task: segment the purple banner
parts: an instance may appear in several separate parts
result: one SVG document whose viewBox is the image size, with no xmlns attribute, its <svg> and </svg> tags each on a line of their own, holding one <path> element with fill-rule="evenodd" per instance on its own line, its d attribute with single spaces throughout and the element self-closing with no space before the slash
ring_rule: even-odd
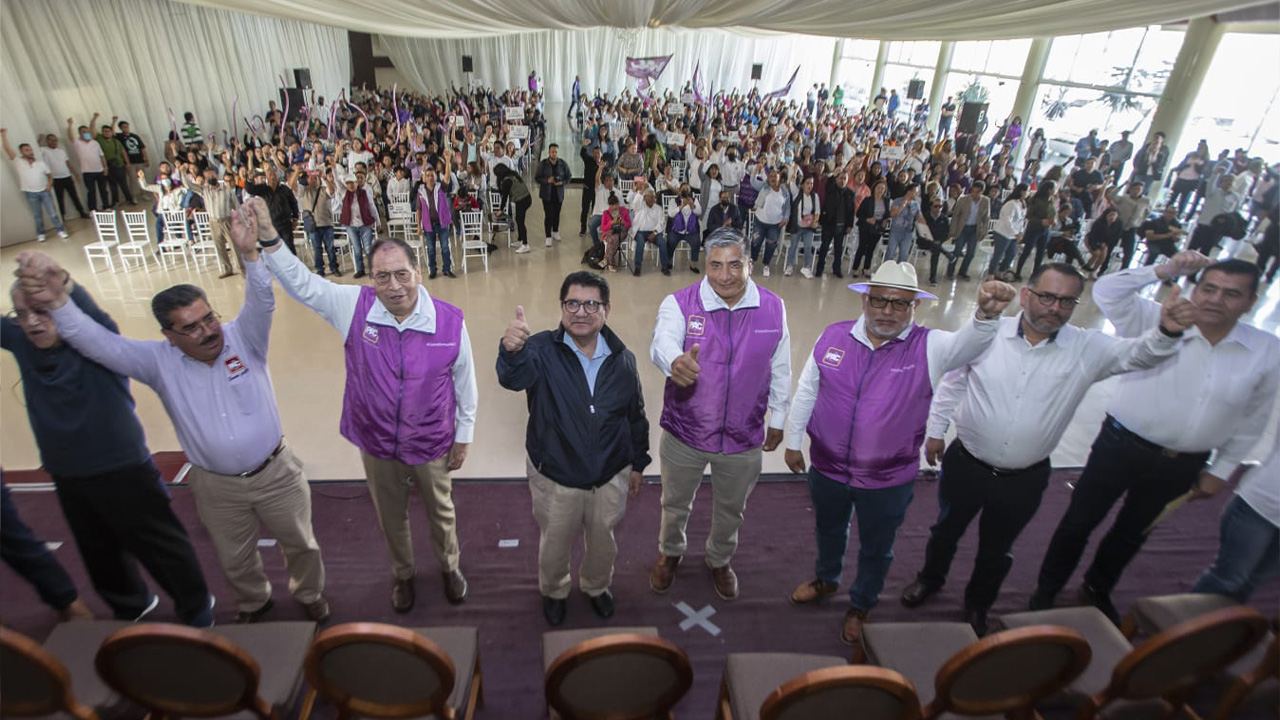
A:
<svg viewBox="0 0 1280 720">
<path fill-rule="evenodd" d="M 700 104 L 706 104 L 709 98 L 702 91 L 703 81 L 700 71 L 700 60 L 695 67 L 692 80 L 692 91 L 696 102 Z"/>
<path fill-rule="evenodd" d="M 774 91 L 765 95 L 763 99 L 766 101 L 778 98 L 784 98 L 790 94 L 792 86 L 796 79 L 799 71 L 799 65 L 797 67 L 787 84 L 783 88 Z"/>
<path fill-rule="evenodd" d="M 669 55 L 664 57 L 626 58 L 626 75 L 637 79 L 637 92 L 643 95 L 648 95 L 653 80 L 661 76 L 673 56 Z"/>
</svg>

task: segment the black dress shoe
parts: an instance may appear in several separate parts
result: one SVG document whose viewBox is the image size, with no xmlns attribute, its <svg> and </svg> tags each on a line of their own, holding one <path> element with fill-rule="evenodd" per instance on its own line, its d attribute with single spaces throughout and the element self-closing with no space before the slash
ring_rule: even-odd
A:
<svg viewBox="0 0 1280 720">
<path fill-rule="evenodd" d="M 404 579 L 396 579 L 394 583 L 391 598 L 392 605 L 395 612 L 401 614 L 409 612 L 413 607 L 415 602 L 416 596 L 414 585 L 414 577 Z"/>
<path fill-rule="evenodd" d="M 839 270 L 834 270 L 833 273 L 834 277 L 838 278 L 839 279 L 843 279 L 844 277 L 843 273 Z"/>
<path fill-rule="evenodd" d="M 429 273 L 428 279 L 436 279 L 438 274 L 434 270 Z"/>
<path fill-rule="evenodd" d="M 358 279 L 362 278 L 366 276 L 366 273 L 362 271 L 357 271 L 353 276 L 352 275 L 353 279 Z"/>
<path fill-rule="evenodd" d="M 446 277 L 451 278 L 455 278 L 456 280 L 456 275 L 450 270 L 446 270 L 443 273 Z"/>
<path fill-rule="evenodd" d="M 253 611 L 238 611 L 233 619 L 235 624 L 250 624 L 258 622 L 274 607 L 273 599 L 269 598 L 261 607 Z"/>
<path fill-rule="evenodd" d="M 543 596 L 543 614 L 550 626 L 559 626 L 564 622 L 567 612 L 567 601 L 564 599 L 556 599 Z"/>
<path fill-rule="evenodd" d="M 641 272 L 641 271 L 638 267 L 632 270 L 633 277 L 634 276 L 640 276 Z"/>
<path fill-rule="evenodd" d="M 1028 600 L 1028 609 L 1032 611 L 1038 611 L 1050 609 L 1054 607 L 1054 596 L 1037 588 Z"/>
<path fill-rule="evenodd" d="M 444 593 L 449 603 L 456 605 L 464 602 L 468 594 L 468 584 L 460 569 L 456 569 L 450 572 L 446 572 L 442 573 L 444 584 Z"/>
<path fill-rule="evenodd" d="M 920 605 L 939 590 L 941 586 L 925 581 L 919 577 L 905 588 L 901 596 L 901 603 L 908 608 L 914 608 Z"/>
<path fill-rule="evenodd" d="M 966 609 L 964 616 L 964 621 L 973 627 L 975 633 L 980 637 L 986 636 L 989 628 L 987 615 L 986 611 L 971 609 Z"/>
<path fill-rule="evenodd" d="M 1108 593 L 1097 589 L 1086 583 L 1079 588 L 1078 599 L 1081 605 L 1091 605 L 1100 611 L 1118 627 L 1121 623 L 1121 618 Z"/>
<path fill-rule="evenodd" d="M 596 596 L 589 596 L 590 603 L 593 610 L 600 618 L 607 619 L 613 616 L 615 609 L 615 605 L 613 596 L 610 590 L 607 589 Z"/>
</svg>

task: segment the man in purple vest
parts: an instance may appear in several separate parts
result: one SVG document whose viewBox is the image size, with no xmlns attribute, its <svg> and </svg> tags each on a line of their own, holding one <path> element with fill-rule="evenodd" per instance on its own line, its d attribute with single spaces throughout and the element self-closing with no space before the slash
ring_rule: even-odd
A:
<svg viewBox="0 0 1280 720">
<path fill-rule="evenodd" d="M 860 643 L 862 624 L 877 602 L 893 557 L 893 542 L 911 500 L 933 392 L 945 372 L 971 362 L 991 344 L 998 327 L 998 317 L 1016 295 L 1014 287 L 994 280 L 980 286 L 975 317 L 956 332 L 930 330 L 914 324 L 914 312 L 920 300 L 937 298 L 919 290 L 914 266 L 891 261 L 883 264 L 868 282 L 848 286 L 864 296 L 862 318 L 829 325 L 820 336 L 805 366 L 793 400 L 785 459 L 792 472 L 803 473 L 807 467 L 801 449 L 806 428 L 811 440 L 808 480 L 815 514 L 817 547 L 816 578 L 799 586 L 791 595 L 792 603 L 807 603 L 836 594 L 840 582 L 852 513 L 857 510 L 859 537 L 858 570 L 850 590 L 851 608 L 846 612 L 840 638 L 849 645 Z"/>
<path fill-rule="evenodd" d="M 433 549 L 442 570 L 445 596 L 453 605 L 465 601 L 468 585 L 460 569 L 450 471 L 461 468 L 474 433 L 477 393 L 470 341 L 460 309 L 429 296 L 414 265 L 412 249 L 401 239 L 381 238 L 372 245 L 370 256 L 373 286 L 338 285 L 321 278 L 290 253 L 277 253 L 278 247 L 265 248 L 268 267 L 291 296 L 318 313 L 344 336 L 347 374 L 340 433 L 360 449 L 370 492 L 388 548 L 394 573 L 392 607 L 401 614 L 413 608 L 415 567 L 408 512 L 411 489 L 416 485 L 428 509 Z"/>
<path fill-rule="evenodd" d="M 450 193 L 453 188 L 451 182 L 439 182 L 435 170 L 428 168 L 423 171 L 422 182 L 417 195 L 418 199 L 422 240 L 428 255 L 429 280 L 437 278 L 436 245 L 438 241 L 442 256 L 444 276 L 451 278 L 456 277 L 452 271 L 450 248 L 450 234 L 452 222 Z M 445 177 L 451 177 L 451 152 L 445 155 Z"/>
<path fill-rule="evenodd" d="M 706 279 L 666 297 L 660 307 L 649 356 L 668 378 L 660 424 L 664 430 L 660 448 L 663 509 L 659 542 L 659 557 L 650 574 L 650 587 L 660 595 L 670 588 L 685 551 L 687 520 L 706 467 L 710 464 L 713 495 L 712 527 L 705 548 L 705 561 L 711 570 L 715 592 L 726 601 L 738 597 L 738 580 L 730 564 L 736 548 L 746 502 L 761 472 L 762 451 L 774 451 L 783 439 L 790 389 L 790 343 L 783 300 L 773 293 L 757 286 L 750 278 L 750 265 L 741 233 L 731 228 L 718 228 L 707 237 Z M 766 434 L 765 410 L 772 411 Z"/>
</svg>

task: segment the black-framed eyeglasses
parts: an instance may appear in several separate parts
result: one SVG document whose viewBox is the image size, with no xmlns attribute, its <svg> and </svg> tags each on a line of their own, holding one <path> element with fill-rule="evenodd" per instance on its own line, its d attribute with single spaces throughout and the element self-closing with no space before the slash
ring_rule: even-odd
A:
<svg viewBox="0 0 1280 720">
<path fill-rule="evenodd" d="M 373 280 L 376 285 L 382 286 L 386 286 L 390 284 L 392 278 L 394 277 L 397 282 L 402 285 L 409 283 L 413 277 L 413 270 L 403 269 L 392 272 L 388 271 L 379 272 L 373 275 Z"/>
<path fill-rule="evenodd" d="M 21 325 L 33 319 L 40 323 L 48 322 L 53 318 L 49 312 L 41 310 L 11 310 L 3 316 Z"/>
<path fill-rule="evenodd" d="M 1080 302 L 1080 298 L 1073 296 L 1060 296 L 1050 293 L 1043 293 L 1028 289 L 1031 294 L 1036 297 L 1040 304 L 1045 307 L 1052 307 L 1055 303 L 1064 308 L 1069 309 L 1076 307 Z"/>
<path fill-rule="evenodd" d="M 561 302 L 563 310 L 575 315 L 580 309 L 591 315 L 598 313 L 600 309 L 604 306 L 603 302 L 595 300 L 580 301 L 575 299 L 570 299 Z"/>
<path fill-rule="evenodd" d="M 212 311 L 196 322 L 195 322 L 180 328 L 169 328 L 173 331 L 188 337 L 193 338 L 197 337 L 203 330 L 207 329 L 211 330 L 217 326 L 221 318 L 220 314 L 215 311 Z"/>
<path fill-rule="evenodd" d="M 892 304 L 893 311 L 900 312 L 906 311 L 914 305 L 915 300 L 900 299 L 868 294 L 866 297 L 868 304 L 875 309 L 883 309 Z"/>
</svg>

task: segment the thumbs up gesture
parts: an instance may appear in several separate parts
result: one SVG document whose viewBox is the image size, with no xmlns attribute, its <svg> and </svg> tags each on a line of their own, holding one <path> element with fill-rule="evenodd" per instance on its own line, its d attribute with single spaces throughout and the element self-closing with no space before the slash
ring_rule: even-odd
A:
<svg viewBox="0 0 1280 720">
<path fill-rule="evenodd" d="M 700 344 L 694 344 L 690 350 L 679 356 L 672 363 L 671 379 L 680 387 L 689 387 L 696 383 L 700 368 L 698 361 L 698 356 L 700 349 Z"/>
<path fill-rule="evenodd" d="M 525 345 L 530 335 L 529 327 L 525 319 L 523 306 L 517 306 L 514 319 L 509 323 L 502 339 L 503 348 L 512 353 L 520 352 Z"/>
<path fill-rule="evenodd" d="M 1172 333 L 1180 333 L 1190 328 L 1197 320 L 1197 308 L 1189 298 L 1180 297 L 1181 287 L 1175 286 L 1171 294 L 1166 298 L 1161 307 L 1160 324 L 1164 329 Z"/>
</svg>

